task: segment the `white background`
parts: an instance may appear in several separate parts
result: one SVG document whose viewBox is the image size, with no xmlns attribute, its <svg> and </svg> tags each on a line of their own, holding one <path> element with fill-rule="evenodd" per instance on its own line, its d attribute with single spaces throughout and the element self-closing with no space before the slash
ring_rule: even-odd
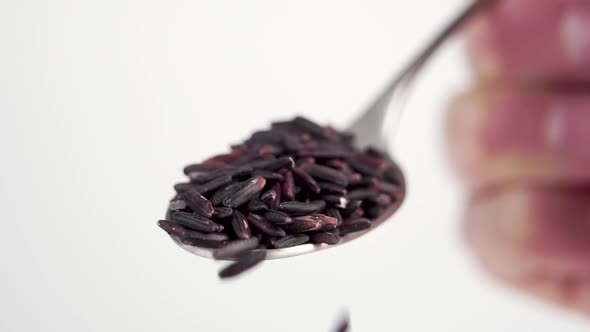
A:
<svg viewBox="0 0 590 332">
<path fill-rule="evenodd" d="M 308 256 L 270 262 L 234 282 L 219 282 L 216 276 L 217 264 L 191 255 L 176 247 L 154 223 L 162 216 L 173 184 L 181 179 L 181 166 L 223 150 L 271 121 L 302 113 L 317 120 L 343 126 L 352 120 L 377 90 L 463 3 L 458 0 L 282 1 L 272 0 L 64 1 L 0 0 L 0 208 L 3 228 L 0 235 L 0 331 L 328 331 L 344 307 L 352 313 L 353 331 L 587 331 L 589 323 L 580 317 L 542 304 L 491 281 L 475 264 L 460 238 L 461 194 L 447 169 L 442 138 L 444 106 L 466 79 L 460 43 L 450 43 L 424 73 L 405 112 L 396 148 L 410 185 L 409 198 L 399 213 L 385 226 L 350 245 Z"/>
</svg>

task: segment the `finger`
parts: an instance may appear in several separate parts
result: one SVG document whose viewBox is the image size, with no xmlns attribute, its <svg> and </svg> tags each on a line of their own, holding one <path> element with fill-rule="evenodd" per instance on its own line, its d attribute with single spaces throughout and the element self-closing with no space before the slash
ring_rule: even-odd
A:
<svg viewBox="0 0 590 332">
<path fill-rule="evenodd" d="M 590 95 L 574 94 L 546 91 L 533 92 L 507 89 L 476 89 L 466 93 L 456 99 L 448 114 L 448 136 L 450 155 L 460 174 L 472 188 L 515 182 L 577 182 L 590 180 Z"/>
<path fill-rule="evenodd" d="M 486 11 L 468 27 L 468 44 L 474 69 L 481 76 L 487 78 L 513 78 L 521 80 L 546 80 L 567 79 L 586 80 L 590 79 L 590 0 L 501 0 L 493 7 Z"/>
<path fill-rule="evenodd" d="M 517 287 L 522 288 L 554 302 L 576 308 L 590 314 L 590 234 L 590 185 L 582 186 L 519 186 L 507 187 L 474 199 L 468 209 L 464 228 L 467 241 L 484 267 L 497 277 Z"/>
</svg>

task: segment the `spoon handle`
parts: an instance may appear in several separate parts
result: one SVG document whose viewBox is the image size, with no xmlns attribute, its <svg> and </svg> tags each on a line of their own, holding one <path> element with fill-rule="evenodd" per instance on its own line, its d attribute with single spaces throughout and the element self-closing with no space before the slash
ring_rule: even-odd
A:
<svg viewBox="0 0 590 332">
<path fill-rule="evenodd" d="M 352 124 L 349 129 L 356 134 L 360 145 L 374 145 L 386 150 L 390 141 L 384 134 L 385 119 L 386 115 L 394 115 L 397 124 L 400 111 L 406 98 L 408 89 L 417 73 L 430 58 L 447 39 L 451 36 L 467 21 L 474 15 L 484 8 L 498 1 L 496 0 L 477 0 L 469 5 L 442 30 L 438 33 L 432 41 L 394 78 L 362 114 L 361 117 Z M 398 111 L 396 114 L 388 114 L 388 111 L 394 109 Z M 387 127 L 388 131 L 392 129 Z"/>
</svg>

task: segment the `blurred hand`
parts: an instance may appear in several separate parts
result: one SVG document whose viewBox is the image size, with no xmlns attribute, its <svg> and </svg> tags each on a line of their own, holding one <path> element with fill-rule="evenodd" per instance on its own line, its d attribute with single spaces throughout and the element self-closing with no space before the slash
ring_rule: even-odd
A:
<svg viewBox="0 0 590 332">
<path fill-rule="evenodd" d="M 471 200 L 466 212 L 465 232 L 467 241 L 482 265 L 496 277 L 552 301 L 590 314 L 590 0 L 504 0 L 476 19 L 468 28 L 469 51 L 478 82 L 469 91 L 457 97 L 448 114 L 448 135 L 451 158 L 471 194 Z"/>
</svg>

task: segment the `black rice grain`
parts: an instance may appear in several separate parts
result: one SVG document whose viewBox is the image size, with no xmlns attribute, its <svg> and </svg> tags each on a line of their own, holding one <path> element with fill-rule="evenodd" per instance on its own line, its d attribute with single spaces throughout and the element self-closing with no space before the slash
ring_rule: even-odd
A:
<svg viewBox="0 0 590 332">
<path fill-rule="evenodd" d="M 228 174 L 224 175 L 222 175 L 217 178 L 214 179 L 199 186 L 198 187 L 197 191 L 201 193 L 201 194 L 205 194 L 218 189 L 223 186 L 229 184 L 232 180 L 232 176 Z"/>
<path fill-rule="evenodd" d="M 293 125 L 310 134 L 318 138 L 326 138 L 326 133 L 325 128 L 315 123 L 310 120 L 300 116 L 297 116 L 293 121 Z"/>
<path fill-rule="evenodd" d="M 284 181 L 284 175 L 274 172 L 263 170 L 256 170 L 252 172 L 253 177 L 254 176 L 259 176 L 263 177 L 267 180 L 282 181 Z"/>
<path fill-rule="evenodd" d="M 370 220 L 365 218 L 359 218 L 355 219 L 349 220 L 344 221 L 342 225 L 340 227 L 340 232 L 341 236 L 343 236 L 347 234 L 364 230 L 370 228 L 371 224 Z"/>
<path fill-rule="evenodd" d="M 219 190 L 211 197 L 210 202 L 214 205 L 216 206 L 223 202 L 224 199 L 226 199 L 232 195 L 240 189 L 246 184 L 242 182 L 237 182 L 228 185 L 223 188 Z"/>
<path fill-rule="evenodd" d="M 261 200 L 268 204 L 270 202 L 275 200 L 277 196 L 277 193 L 273 190 L 269 190 L 265 192 L 260 196 L 260 198 Z"/>
<path fill-rule="evenodd" d="M 320 188 L 318 184 L 311 175 L 310 175 L 304 170 L 298 167 L 294 167 L 296 168 L 293 168 L 293 173 L 295 181 L 301 185 L 303 187 L 305 187 L 314 193 L 319 193 L 321 189 Z"/>
<path fill-rule="evenodd" d="M 158 222 L 158 226 L 168 233 L 175 236 L 179 237 L 183 237 L 187 231 L 186 228 L 179 224 L 165 220 L 159 220 Z"/>
<path fill-rule="evenodd" d="M 229 236 L 227 234 L 223 233 L 213 232 L 215 233 L 205 233 L 197 231 L 191 230 L 186 230 L 186 231 L 182 236 L 178 236 L 184 239 L 194 239 L 210 241 L 216 241 L 223 242 L 229 240 Z"/>
<path fill-rule="evenodd" d="M 265 187 L 266 181 L 263 177 L 258 176 L 250 179 L 243 187 L 227 198 L 223 200 L 223 205 L 230 207 L 235 208 L 240 206 L 248 201 L 257 194 Z"/>
<path fill-rule="evenodd" d="M 253 199 L 249 201 L 247 205 L 247 210 L 251 212 L 256 212 L 265 211 L 269 209 L 268 205 L 264 202 L 258 199 Z"/>
<path fill-rule="evenodd" d="M 200 215 L 192 213 L 186 212 L 175 211 L 171 213 L 171 220 L 188 228 L 199 231 L 206 232 L 214 232 L 223 230 L 223 226 L 216 223 Z"/>
<path fill-rule="evenodd" d="M 342 186 L 327 182 L 318 182 L 318 184 L 322 192 L 333 194 L 345 195 L 347 194 L 347 190 L 345 186 Z"/>
<path fill-rule="evenodd" d="M 310 235 L 310 240 L 312 243 L 321 244 L 325 244 L 334 245 L 340 242 L 340 237 L 337 235 L 333 233 L 327 232 L 322 232 L 320 233 L 315 233 Z"/>
<path fill-rule="evenodd" d="M 271 190 L 275 192 L 276 196 L 268 201 L 269 208 L 273 210 L 277 210 L 278 209 L 281 202 L 283 200 L 282 195 L 282 190 L 280 182 L 276 182 L 272 187 Z"/>
<path fill-rule="evenodd" d="M 188 176 L 191 173 L 201 172 L 204 173 L 214 171 L 225 168 L 229 167 L 227 164 L 219 162 L 208 162 L 210 163 L 206 163 L 194 164 L 186 166 L 183 170 L 184 174 Z"/>
<path fill-rule="evenodd" d="M 231 225 L 237 238 L 242 239 L 246 239 L 250 237 L 251 236 L 251 232 L 245 216 L 240 212 L 237 210 L 233 210 Z"/>
<path fill-rule="evenodd" d="M 217 249 L 213 251 L 213 257 L 216 259 L 227 259 L 245 252 L 249 251 L 258 247 L 260 241 L 255 236 L 251 238 L 231 241 L 227 243 L 224 247 Z"/>
<path fill-rule="evenodd" d="M 300 235 L 288 235 L 278 239 L 273 240 L 272 244 L 275 248 L 279 249 L 297 246 L 305 243 L 309 241 L 310 237 L 308 235 L 302 234 L 298 234 Z"/>
<path fill-rule="evenodd" d="M 320 212 L 326 207 L 326 202 L 322 200 L 317 201 L 309 202 L 310 203 L 294 201 L 284 202 L 279 205 L 279 210 L 284 212 L 288 214 L 297 215 L 302 215 L 311 214 L 315 213 Z"/>
<path fill-rule="evenodd" d="M 292 171 L 290 171 L 285 174 L 285 179 L 281 186 L 282 199 L 288 201 L 292 201 L 295 197 L 295 189 L 293 175 Z"/>
<path fill-rule="evenodd" d="M 328 203 L 331 203 L 332 205 L 341 208 L 345 208 L 347 204 L 348 201 L 346 197 L 341 196 L 337 195 L 324 195 L 320 198 Z"/>
<path fill-rule="evenodd" d="M 226 218 L 231 216 L 233 212 L 233 209 L 226 207 L 215 207 L 214 210 L 213 216 L 217 218 Z"/>
<path fill-rule="evenodd" d="M 326 214 L 331 217 L 335 218 L 337 221 L 337 225 L 339 226 L 342 224 L 343 220 L 342 216 L 339 210 L 339 209 L 334 208 L 330 208 L 326 210 Z"/>
<path fill-rule="evenodd" d="M 292 223 L 281 226 L 289 233 L 304 233 L 313 231 L 322 230 L 326 231 L 337 227 L 338 220 L 335 218 L 320 214 L 310 215 L 297 217 L 293 218 Z"/>
<path fill-rule="evenodd" d="M 248 166 L 254 169 L 258 170 L 275 171 L 280 169 L 284 167 L 287 168 L 291 168 L 295 166 L 294 160 L 290 157 L 284 157 L 280 158 L 267 160 L 256 161 L 249 164 Z"/>
<path fill-rule="evenodd" d="M 292 218 L 287 214 L 279 211 L 270 210 L 263 213 L 262 216 L 269 221 L 275 224 L 279 224 L 280 225 L 284 224 L 288 224 L 292 222 Z"/>
<path fill-rule="evenodd" d="M 218 275 L 221 279 L 225 279 L 229 278 L 234 277 L 252 268 L 262 262 L 266 257 L 266 250 L 259 249 L 242 254 L 236 262 L 230 264 L 221 270 L 219 271 Z"/>
<path fill-rule="evenodd" d="M 285 231 L 281 228 L 279 226 L 275 225 L 268 221 L 258 214 L 250 213 L 247 218 L 250 224 L 251 224 L 259 230 L 265 234 L 275 237 L 281 237 L 286 235 Z"/>
<path fill-rule="evenodd" d="M 184 200 L 187 204 L 194 212 L 199 214 L 208 218 L 212 216 L 213 212 L 213 207 L 212 203 L 197 191 L 192 189 L 187 191 L 180 193 Z"/>
<path fill-rule="evenodd" d="M 310 164 L 303 167 L 312 177 L 342 186 L 348 186 L 348 179 L 346 175 L 340 171 L 334 169 L 329 167 L 323 166 L 316 164 Z"/>
</svg>

